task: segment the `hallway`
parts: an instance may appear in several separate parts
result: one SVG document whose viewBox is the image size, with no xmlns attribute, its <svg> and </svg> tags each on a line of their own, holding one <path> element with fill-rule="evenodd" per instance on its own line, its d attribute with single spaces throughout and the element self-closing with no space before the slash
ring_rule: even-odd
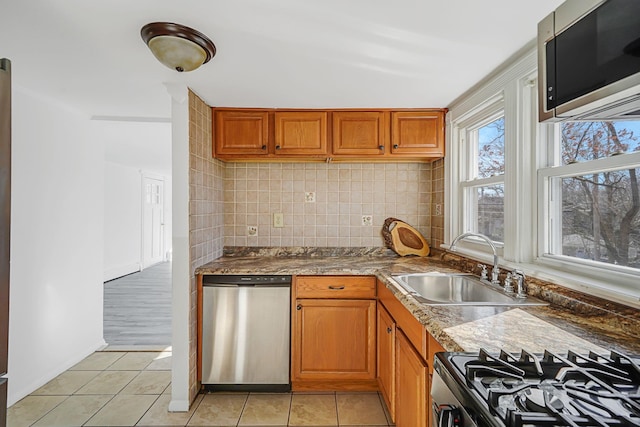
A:
<svg viewBox="0 0 640 427">
<path fill-rule="evenodd" d="M 171 346 L 171 298 L 172 292 L 171 277 L 171 262 L 163 262 L 152 266 L 140 272 L 130 274 L 104 283 L 104 339 L 109 346 Z"/>
</svg>

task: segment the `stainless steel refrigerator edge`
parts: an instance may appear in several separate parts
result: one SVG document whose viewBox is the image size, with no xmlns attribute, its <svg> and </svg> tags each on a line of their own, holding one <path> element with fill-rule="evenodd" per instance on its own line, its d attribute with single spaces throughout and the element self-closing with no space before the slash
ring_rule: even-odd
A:
<svg viewBox="0 0 640 427">
<path fill-rule="evenodd" d="M 219 390 L 285 391 L 290 390 L 290 308 L 291 276 L 203 276 L 202 361 L 202 382 L 208 389 Z"/>
<path fill-rule="evenodd" d="M 8 346 L 9 299 L 10 245 L 11 202 L 11 62 L 3 57 L 0 61 L 0 426 L 6 426 L 7 388 Z"/>
</svg>

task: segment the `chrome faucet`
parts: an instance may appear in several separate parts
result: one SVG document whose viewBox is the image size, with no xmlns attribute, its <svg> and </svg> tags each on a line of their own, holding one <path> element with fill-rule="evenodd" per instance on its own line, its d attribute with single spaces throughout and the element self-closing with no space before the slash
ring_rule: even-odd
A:
<svg viewBox="0 0 640 427">
<path fill-rule="evenodd" d="M 516 298 L 527 298 L 525 283 L 524 281 L 526 277 L 522 271 L 518 270 L 514 270 L 513 272 L 513 276 L 516 280 L 517 286 L 517 291 Z"/>
<path fill-rule="evenodd" d="M 480 233 L 468 232 L 460 235 L 455 238 L 452 242 L 449 249 L 450 251 L 455 252 L 456 250 L 455 246 L 458 241 L 464 239 L 468 237 L 476 237 L 481 239 L 485 241 L 491 248 L 493 252 L 493 268 L 491 274 L 492 278 L 490 283 L 497 286 L 500 286 L 499 275 L 498 259 L 497 250 L 494 244 L 491 239 L 484 235 Z"/>
</svg>

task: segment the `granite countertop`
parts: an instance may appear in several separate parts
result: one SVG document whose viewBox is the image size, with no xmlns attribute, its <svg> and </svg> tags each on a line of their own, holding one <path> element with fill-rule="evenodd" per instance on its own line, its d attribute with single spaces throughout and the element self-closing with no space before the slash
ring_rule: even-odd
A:
<svg viewBox="0 0 640 427">
<path fill-rule="evenodd" d="M 502 349 L 516 353 L 523 349 L 536 353 L 548 350 L 564 354 L 570 349 L 577 352 L 595 351 L 604 354 L 612 350 L 640 355 L 640 324 L 635 324 L 635 318 L 629 323 L 624 315 L 620 316 L 604 308 L 593 313 L 585 313 L 557 303 L 561 300 L 557 285 L 550 306 L 533 307 L 426 306 L 407 293 L 391 277 L 398 274 L 434 271 L 445 272 L 460 272 L 436 257 L 400 257 L 387 252 L 356 253 L 304 252 L 293 253 L 289 252 L 251 250 L 220 258 L 195 269 L 197 274 L 327 275 L 374 275 L 381 280 L 447 351 L 476 351 L 481 347 L 493 352 Z"/>
</svg>

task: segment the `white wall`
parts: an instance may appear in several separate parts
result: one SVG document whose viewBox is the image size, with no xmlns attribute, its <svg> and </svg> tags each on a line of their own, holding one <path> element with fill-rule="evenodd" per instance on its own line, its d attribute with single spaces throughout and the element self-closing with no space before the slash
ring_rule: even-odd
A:
<svg viewBox="0 0 640 427">
<path fill-rule="evenodd" d="M 103 305 L 102 275 L 103 269 L 103 146 L 93 138 L 93 128 L 88 118 L 51 100 L 40 98 L 14 85 L 13 99 L 11 272 L 9 342 L 9 376 L 8 405 L 12 404 L 74 364 L 104 344 L 102 327 Z"/>
<path fill-rule="evenodd" d="M 104 281 L 106 281 L 132 273 L 140 270 L 141 262 L 142 216 L 141 189 L 141 173 L 138 169 L 109 162 L 105 162 L 104 175 Z"/>
</svg>

